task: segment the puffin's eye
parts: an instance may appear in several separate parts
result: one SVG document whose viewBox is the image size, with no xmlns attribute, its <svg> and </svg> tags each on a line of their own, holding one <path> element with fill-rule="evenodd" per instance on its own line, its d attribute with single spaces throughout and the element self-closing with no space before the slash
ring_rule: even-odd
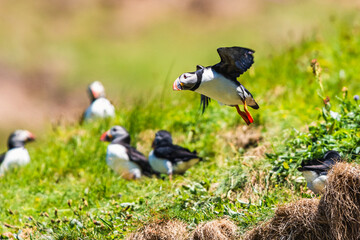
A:
<svg viewBox="0 0 360 240">
<path fill-rule="evenodd" d="M 184 79 L 187 79 L 187 77 L 188 76 L 184 75 Z"/>
</svg>

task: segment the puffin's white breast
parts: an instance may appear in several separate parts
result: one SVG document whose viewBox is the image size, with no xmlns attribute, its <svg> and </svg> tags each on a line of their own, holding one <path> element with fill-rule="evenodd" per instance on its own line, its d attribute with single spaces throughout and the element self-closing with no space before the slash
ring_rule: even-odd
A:
<svg viewBox="0 0 360 240">
<path fill-rule="evenodd" d="M 115 115 L 115 111 L 114 107 L 107 98 L 99 98 L 92 102 L 91 104 L 86 111 L 84 115 L 84 118 L 85 120 L 93 118 L 99 118 L 112 117 Z"/>
<path fill-rule="evenodd" d="M 161 158 L 156 157 L 153 152 L 155 152 L 152 150 L 149 154 L 148 161 L 149 159 L 149 163 L 153 170 L 159 173 L 168 174 L 172 174 L 173 172 L 173 168 L 172 164 L 169 160 Z"/>
<path fill-rule="evenodd" d="M 202 81 L 198 89 L 194 91 L 218 101 L 221 103 L 228 105 L 239 105 L 243 104 L 239 95 L 237 91 L 237 87 L 238 87 L 236 83 L 227 79 L 222 75 L 216 72 L 209 68 L 206 68 L 203 73 Z"/>
<path fill-rule="evenodd" d="M 304 171 L 302 172 L 307 182 L 307 187 L 315 193 L 318 194 L 318 193 L 322 193 L 324 190 L 325 184 L 326 186 L 327 176 L 325 175 L 320 175 L 318 174 L 314 171 Z"/>
<path fill-rule="evenodd" d="M 7 151 L 6 154 L 5 158 L 3 162 L 0 167 L 0 175 L 5 173 L 8 170 L 17 166 L 22 166 L 28 164 L 30 161 L 30 157 L 28 151 L 23 147 L 17 147 L 19 148 L 14 148 Z"/>
<path fill-rule="evenodd" d="M 123 177 L 123 178 L 128 179 L 140 178 L 141 176 L 141 168 L 135 163 L 131 161 L 130 160 L 125 147 L 119 144 L 109 144 L 108 149 L 107 147 L 106 161 L 108 166 L 117 173 Z"/>
</svg>

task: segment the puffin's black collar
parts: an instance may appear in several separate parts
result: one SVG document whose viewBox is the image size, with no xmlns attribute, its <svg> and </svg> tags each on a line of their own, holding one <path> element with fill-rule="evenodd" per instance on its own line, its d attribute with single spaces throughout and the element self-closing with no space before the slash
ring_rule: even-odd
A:
<svg viewBox="0 0 360 240">
<path fill-rule="evenodd" d="M 200 85 L 202 80 L 202 76 L 204 71 L 204 69 L 199 69 L 201 70 L 198 70 L 195 72 L 197 76 L 197 81 L 195 85 L 189 90 L 195 91 Z"/>
</svg>

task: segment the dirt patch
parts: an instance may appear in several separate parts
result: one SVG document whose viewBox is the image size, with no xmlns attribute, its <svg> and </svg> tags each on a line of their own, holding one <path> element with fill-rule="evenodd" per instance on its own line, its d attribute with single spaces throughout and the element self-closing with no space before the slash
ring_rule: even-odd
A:
<svg viewBox="0 0 360 240">
<path fill-rule="evenodd" d="M 259 142 L 263 140 L 263 137 L 261 133 L 261 127 L 255 128 L 257 127 L 247 126 L 239 126 L 234 129 L 228 131 L 221 135 L 222 138 L 226 140 L 231 147 L 236 153 L 239 148 L 247 149 L 251 147 L 255 147 L 258 146 Z"/>
</svg>

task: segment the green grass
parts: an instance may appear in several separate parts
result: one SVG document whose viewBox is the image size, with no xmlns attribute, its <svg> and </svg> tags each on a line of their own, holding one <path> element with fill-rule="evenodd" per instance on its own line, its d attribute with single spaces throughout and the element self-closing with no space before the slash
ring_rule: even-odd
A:
<svg viewBox="0 0 360 240">
<path fill-rule="evenodd" d="M 123 50 L 122 46 L 113 45 L 109 48 L 84 39 L 75 39 L 78 43 L 69 42 L 70 47 L 64 54 L 71 52 L 71 48 L 81 48 L 79 59 L 90 58 L 100 52 L 109 57 L 109 61 L 94 59 L 78 69 L 68 78 L 87 77 L 86 68 L 99 68 L 91 74 L 113 78 L 121 72 L 129 82 L 158 79 L 161 84 L 156 90 L 150 83 L 143 84 L 150 95 L 141 94 L 119 103 L 116 118 L 82 125 L 57 126 L 35 143 L 28 146 L 32 161 L 30 165 L 8 172 L 0 181 L 0 222 L 0 232 L 15 231 L 27 227 L 36 227 L 35 238 L 40 234 L 51 235 L 58 239 L 94 238 L 101 239 L 119 239 L 150 220 L 176 218 L 185 221 L 193 227 L 200 222 L 226 216 L 234 220 L 241 232 L 272 216 L 274 209 L 277 205 L 304 197 L 314 197 L 306 191 L 304 180 L 301 184 L 291 181 L 286 185 L 271 176 L 275 163 L 264 157 L 250 158 L 242 154 L 250 149 L 232 148 L 232 143 L 223 137 L 225 133 L 235 134 L 236 127 L 244 124 L 233 108 L 219 106 L 214 100 L 204 115 L 200 115 L 199 96 L 190 92 L 170 92 L 173 78 L 202 60 L 210 64 L 218 60 L 214 47 L 209 57 L 204 49 L 198 49 L 194 58 L 189 58 L 184 65 L 176 65 L 166 58 L 159 66 L 167 66 L 161 74 L 149 77 L 150 61 L 163 44 L 159 43 L 143 57 L 143 52 L 132 52 L 134 58 L 123 59 L 110 53 Z M 329 21 L 334 26 L 331 35 L 317 32 L 297 43 L 290 44 L 282 50 L 267 56 L 256 57 L 256 63 L 250 71 L 240 78 L 257 99 L 261 109 L 252 112 L 255 120 L 254 127 L 262 127 L 264 141 L 259 144 L 267 146 L 267 152 L 279 152 L 278 146 L 297 136 L 289 136 L 289 130 L 294 128 L 307 132 L 307 125 L 320 126 L 319 111 L 323 106 L 321 97 L 330 96 L 335 111 L 339 110 L 342 86 L 348 87 L 349 102 L 353 95 L 359 93 L 360 32 L 358 16 L 351 16 L 345 19 Z M 148 154 L 155 130 L 165 129 L 173 133 L 176 143 L 197 151 L 205 160 L 171 182 L 166 178 L 143 178 L 138 181 L 127 181 L 117 176 L 106 166 L 105 155 L 107 144 L 99 141 L 100 134 L 116 124 L 122 125 L 130 131 L 133 145 Z M 315 57 L 322 68 L 321 78 L 323 89 L 319 86 L 319 80 L 312 72 L 310 64 Z M 134 62 L 139 62 L 144 71 L 134 71 Z M 290 177 L 298 176 L 295 171 L 289 171 Z M 12 225 L 13 229 L 6 228 L 4 223 Z M 286 154 L 290 154 L 294 149 L 288 148 Z"/>
</svg>

